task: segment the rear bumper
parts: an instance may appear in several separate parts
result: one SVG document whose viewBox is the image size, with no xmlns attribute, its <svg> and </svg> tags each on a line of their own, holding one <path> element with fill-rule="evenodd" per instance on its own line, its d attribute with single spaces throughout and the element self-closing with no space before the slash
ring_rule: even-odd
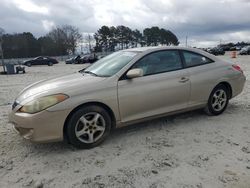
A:
<svg viewBox="0 0 250 188">
<path fill-rule="evenodd" d="M 51 112 L 45 110 L 41 112 L 34 114 L 22 113 L 11 111 L 9 115 L 9 119 L 10 121 L 14 126 L 15 131 L 16 131 L 23 137 L 33 142 L 40 142 L 38 143 L 49 142 L 62 141 L 63 139 L 63 129 L 65 120 L 69 113 L 69 110 L 66 110 Z"/>
</svg>

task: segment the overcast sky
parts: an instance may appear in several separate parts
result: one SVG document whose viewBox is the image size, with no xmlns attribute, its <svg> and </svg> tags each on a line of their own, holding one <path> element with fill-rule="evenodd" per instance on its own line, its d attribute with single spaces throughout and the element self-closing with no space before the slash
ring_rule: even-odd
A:
<svg viewBox="0 0 250 188">
<path fill-rule="evenodd" d="M 182 44 L 185 43 L 185 37 L 188 36 L 188 44 L 195 46 L 208 46 L 232 41 L 250 41 L 250 0 L 171 0 L 0 0 L 0 27 L 4 28 L 6 32 L 11 33 L 30 31 L 37 37 L 46 34 L 52 28 L 57 25 L 69 24 L 78 27 L 81 32 L 93 33 L 103 25 L 112 26 L 123 25 L 141 30 L 146 27 L 157 26 L 173 31 L 177 36 Z"/>
</svg>

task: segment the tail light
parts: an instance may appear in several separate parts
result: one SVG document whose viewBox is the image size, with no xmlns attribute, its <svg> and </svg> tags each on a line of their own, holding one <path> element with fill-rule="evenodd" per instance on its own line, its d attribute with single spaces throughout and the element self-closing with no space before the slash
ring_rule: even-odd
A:
<svg viewBox="0 0 250 188">
<path fill-rule="evenodd" d="M 242 74 L 243 72 L 243 71 L 240 66 L 239 66 L 235 64 L 231 66 L 236 70 L 241 72 Z"/>
</svg>

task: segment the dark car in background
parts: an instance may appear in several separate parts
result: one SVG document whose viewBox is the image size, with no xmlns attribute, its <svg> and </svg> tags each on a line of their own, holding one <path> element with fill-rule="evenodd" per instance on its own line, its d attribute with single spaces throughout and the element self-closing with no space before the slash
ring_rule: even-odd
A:
<svg viewBox="0 0 250 188">
<path fill-rule="evenodd" d="M 65 61 L 66 64 L 82 64 L 89 63 L 93 63 L 99 59 L 96 55 L 97 54 L 88 54 L 81 57 L 80 55 L 79 55 L 75 57 L 70 58 Z"/>
<path fill-rule="evenodd" d="M 234 46 L 230 48 L 229 51 L 238 51 L 242 49 L 242 47 L 240 46 Z"/>
<path fill-rule="evenodd" d="M 245 46 L 247 47 L 242 48 L 239 53 L 241 55 L 250 55 L 250 46 Z"/>
<path fill-rule="evenodd" d="M 81 57 L 79 54 L 78 56 L 70 58 L 65 61 L 66 64 L 80 64 L 81 62 Z"/>
<path fill-rule="evenodd" d="M 93 63 L 98 60 L 98 57 L 94 54 L 88 54 L 86 55 L 81 58 L 81 62 L 84 63 Z"/>
<path fill-rule="evenodd" d="M 38 56 L 40 57 L 37 57 L 33 59 L 25 61 L 24 62 L 23 64 L 30 67 L 30 66 L 37 65 L 44 65 L 53 66 L 53 65 L 58 63 L 58 61 L 56 59 L 48 57 Z"/>
<path fill-rule="evenodd" d="M 217 55 L 224 55 L 225 53 L 225 51 L 221 48 L 216 47 L 214 48 L 208 49 L 207 53 L 208 51 L 210 54 Z"/>
</svg>

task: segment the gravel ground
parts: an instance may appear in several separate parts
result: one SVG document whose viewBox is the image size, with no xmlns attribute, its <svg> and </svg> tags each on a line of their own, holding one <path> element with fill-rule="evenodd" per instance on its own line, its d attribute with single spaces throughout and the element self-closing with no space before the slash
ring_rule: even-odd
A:
<svg viewBox="0 0 250 188">
<path fill-rule="evenodd" d="M 250 188 L 250 60 L 250 56 L 242 56 L 232 60 L 237 62 L 244 70 L 247 80 L 243 93 L 230 101 L 228 108 L 222 115 L 215 117 L 210 117 L 199 111 L 190 112 L 130 126 L 114 131 L 111 135 L 101 146 L 88 150 L 78 150 L 64 143 L 38 144 L 33 144 L 23 139 L 12 130 L 12 125 L 8 123 L 8 112 L 11 107 L 11 103 L 21 89 L 33 82 L 43 79 L 74 72 L 81 69 L 82 65 L 67 65 L 61 63 L 52 67 L 40 66 L 27 68 L 27 74 L 21 75 L 0 75 L 0 187 L 61 187 L 92 187 L 96 188 L 103 187 L 123 188 L 138 187 L 159 188 L 163 187 L 178 188 Z M 220 57 L 230 59 L 229 55 Z"/>
</svg>

